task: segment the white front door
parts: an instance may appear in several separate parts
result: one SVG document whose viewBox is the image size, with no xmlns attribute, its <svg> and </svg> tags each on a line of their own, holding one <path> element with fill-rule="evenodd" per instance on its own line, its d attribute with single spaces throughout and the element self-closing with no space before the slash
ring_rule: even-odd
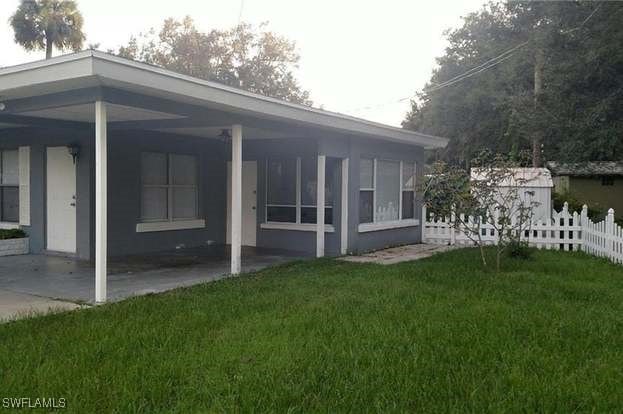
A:
<svg viewBox="0 0 623 414">
<path fill-rule="evenodd" d="M 47 154 L 46 196 L 47 216 L 46 235 L 47 240 L 46 250 L 70 253 L 76 253 L 76 171 L 74 162 L 66 146 L 60 147 L 47 147 Z"/>
<path fill-rule="evenodd" d="M 257 161 L 244 161 L 242 168 L 242 227 L 241 244 L 245 246 L 256 246 L 257 214 Z M 231 162 L 228 162 L 228 169 L 227 192 L 227 237 L 226 235 L 227 244 L 231 244 Z"/>
</svg>

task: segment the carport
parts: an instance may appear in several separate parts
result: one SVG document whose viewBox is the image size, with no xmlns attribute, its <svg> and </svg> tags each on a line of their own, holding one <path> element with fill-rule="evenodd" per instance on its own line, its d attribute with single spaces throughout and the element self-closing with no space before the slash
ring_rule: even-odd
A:
<svg viewBox="0 0 623 414">
<path fill-rule="evenodd" d="M 61 273 L 69 278 L 62 286 L 76 285 L 77 299 L 102 302 L 138 291 L 161 290 L 160 286 L 175 286 L 241 272 L 258 264 L 277 263 L 285 257 L 340 255 L 400 244 L 420 242 L 420 199 L 416 194 L 415 181 L 424 159 L 424 149 L 444 147 L 447 140 L 263 96 L 95 51 L 87 51 L 0 70 L 0 151 L 3 201 L 0 205 L 0 228 L 23 228 L 29 236 L 32 257 L 1 259 L 4 271 L 35 283 L 46 284 L 21 267 L 23 259 L 46 269 L 63 269 L 51 274 L 50 285 L 56 289 Z M 151 259 L 157 268 L 123 277 L 114 267 L 118 259 L 135 256 Z M 192 256 L 196 248 L 203 259 L 191 265 L 183 278 L 180 266 L 173 272 L 161 260 L 160 251 Z M 289 250 L 286 256 L 263 252 Z M 93 271 L 83 264 L 93 261 Z M 142 283 L 138 275 L 150 274 Z M 3 276 L 10 283 L 20 282 Z"/>
</svg>

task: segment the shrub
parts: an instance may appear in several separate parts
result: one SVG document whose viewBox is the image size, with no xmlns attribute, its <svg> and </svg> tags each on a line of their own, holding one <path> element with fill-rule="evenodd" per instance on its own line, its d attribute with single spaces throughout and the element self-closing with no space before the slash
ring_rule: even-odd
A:
<svg viewBox="0 0 623 414">
<path fill-rule="evenodd" d="M 526 260 L 532 258 L 534 252 L 534 248 L 529 247 L 528 242 L 522 241 L 513 240 L 508 243 L 507 252 L 508 256 L 513 258 Z"/>
<path fill-rule="evenodd" d="M 0 240 L 23 238 L 27 237 L 26 234 L 23 230 L 19 229 L 0 229 Z"/>
<path fill-rule="evenodd" d="M 561 211 L 565 202 L 568 202 L 569 212 L 581 212 L 585 202 L 581 201 L 575 194 L 569 192 L 557 193 L 555 191 L 552 197 L 553 206 L 556 211 Z M 587 215 L 591 220 L 595 222 L 603 220 L 607 213 L 607 209 L 596 202 L 586 202 L 588 208 Z"/>
</svg>

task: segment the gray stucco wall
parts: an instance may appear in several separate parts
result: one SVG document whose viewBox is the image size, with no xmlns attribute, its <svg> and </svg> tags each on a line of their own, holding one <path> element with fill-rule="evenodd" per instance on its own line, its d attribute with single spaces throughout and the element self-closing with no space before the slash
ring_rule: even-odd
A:
<svg viewBox="0 0 623 414">
<path fill-rule="evenodd" d="M 292 250 L 300 252 L 305 255 L 313 256 L 316 252 L 316 232 L 310 231 L 262 229 L 260 225 L 265 220 L 266 212 L 266 162 L 268 158 L 291 158 L 316 156 L 318 152 L 318 141 L 309 139 L 293 139 L 288 141 L 280 140 L 248 140 L 243 145 L 243 159 L 248 160 L 258 160 L 258 218 L 257 241 L 258 247 L 268 247 Z M 339 168 L 327 184 L 332 187 L 332 192 L 336 195 L 333 206 L 334 212 L 333 216 L 335 232 L 326 234 L 325 241 L 325 254 L 330 255 L 338 255 L 340 246 L 339 220 L 340 202 L 340 179 Z M 327 164 L 333 161 L 327 158 Z"/>
<path fill-rule="evenodd" d="M 71 131 L 51 128 L 42 129 L 36 128 L 13 128 L 15 129 L 0 130 L 0 148 L 8 149 L 26 146 L 30 146 L 30 164 L 31 168 L 30 197 L 31 211 L 30 215 L 31 225 L 23 227 L 30 237 L 30 251 L 34 253 L 40 253 L 45 250 L 46 224 L 46 147 L 61 146 L 72 144 L 78 144 L 82 149 L 76 167 L 76 228 L 77 257 L 88 259 L 90 255 L 90 241 L 92 237 L 93 227 L 91 223 L 92 213 L 91 209 L 92 201 L 91 186 L 92 178 L 90 169 L 92 148 L 91 131 L 87 130 L 75 130 Z"/>
<path fill-rule="evenodd" d="M 210 243 L 225 244 L 227 192 L 227 162 L 230 158 L 229 146 L 217 140 L 186 137 L 147 131 L 114 131 L 109 131 L 108 224 L 109 255 L 113 256 L 204 245 Z M 261 140 L 245 139 L 243 146 L 243 160 L 257 160 L 258 169 L 257 214 L 257 247 L 282 248 L 313 256 L 316 248 L 316 234 L 312 231 L 261 229 L 265 217 L 266 175 L 266 160 L 270 157 L 288 157 L 326 155 L 328 162 L 336 162 L 335 174 L 327 179 L 335 195 L 333 221 L 335 232 L 326 234 L 325 249 L 327 255 L 340 255 L 341 205 L 341 169 L 338 161 L 346 157 L 350 158 L 348 225 L 348 252 L 357 253 L 399 244 L 420 242 L 421 227 L 415 227 L 359 233 L 358 229 L 359 205 L 359 161 L 363 157 L 408 161 L 417 161 L 419 171 L 424 162 L 423 150 L 417 147 L 376 140 L 333 135 L 318 139 Z M 77 256 L 86 259 L 94 258 L 94 154 L 92 129 L 78 130 L 65 130 L 20 128 L 0 131 L 0 148 L 13 148 L 28 144 L 31 148 L 31 225 L 25 229 L 30 235 L 31 251 L 37 253 L 45 251 L 45 147 L 78 143 L 81 147 L 81 154 L 77 164 Z M 206 219 L 206 227 L 200 229 L 137 233 L 136 226 L 140 217 L 140 154 L 146 151 L 198 154 L 200 167 L 200 181 L 199 204 L 200 218 Z M 422 210 L 418 202 L 416 212 Z"/>
<path fill-rule="evenodd" d="M 400 161 L 416 162 L 419 177 L 424 160 L 424 153 L 423 148 L 400 144 L 396 144 L 379 140 L 355 138 L 345 138 L 341 140 L 327 140 L 321 143 L 321 150 L 328 155 L 344 156 L 349 155 L 349 221 L 348 252 L 354 254 L 396 245 L 421 242 L 421 227 L 413 227 L 366 232 L 360 233 L 358 229 L 359 223 L 359 182 L 360 162 L 361 158 L 373 158 Z M 416 201 L 416 218 L 421 219 L 418 215 L 421 210 L 421 200 Z"/>
<path fill-rule="evenodd" d="M 211 243 L 224 243 L 226 224 L 225 218 L 226 200 L 226 162 L 224 158 L 224 144 L 218 141 L 177 136 L 144 131 L 109 133 L 108 219 L 109 231 L 108 235 L 109 255 L 121 255 L 204 245 Z M 141 173 L 141 152 L 166 152 L 197 155 L 199 159 L 199 217 L 206 220 L 206 228 L 198 229 L 136 233 L 136 226 L 140 218 Z"/>
</svg>

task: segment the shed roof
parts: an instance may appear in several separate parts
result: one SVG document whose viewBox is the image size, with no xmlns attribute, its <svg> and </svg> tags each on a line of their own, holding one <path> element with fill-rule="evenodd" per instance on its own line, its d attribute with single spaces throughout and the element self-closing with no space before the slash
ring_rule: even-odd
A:
<svg viewBox="0 0 623 414">
<path fill-rule="evenodd" d="M 591 162 L 569 163 L 561 163 L 553 161 L 547 163 L 547 167 L 551 170 L 554 176 L 575 176 L 582 177 L 611 175 L 616 176 L 623 176 L 623 161 L 601 161 Z"/>
<path fill-rule="evenodd" d="M 502 180 L 498 185 L 501 187 L 512 187 L 541 188 L 549 188 L 553 187 L 553 183 L 550 171 L 546 168 L 511 168 L 509 171 L 509 175 Z M 470 175 L 471 180 L 479 181 L 486 179 L 488 171 L 492 169 L 484 168 L 472 168 Z"/>
<path fill-rule="evenodd" d="M 430 148 L 446 147 L 447 139 L 382 124 L 342 114 L 292 103 L 178 73 L 158 67 L 97 51 L 90 50 L 0 69 L 0 96 L 3 102 L 87 88 L 108 87 L 175 101 L 257 118 L 316 128 L 360 136 L 375 138 Z M 6 112 L 11 112 L 8 104 Z M 0 121 L 4 121 L 0 111 Z"/>
</svg>

